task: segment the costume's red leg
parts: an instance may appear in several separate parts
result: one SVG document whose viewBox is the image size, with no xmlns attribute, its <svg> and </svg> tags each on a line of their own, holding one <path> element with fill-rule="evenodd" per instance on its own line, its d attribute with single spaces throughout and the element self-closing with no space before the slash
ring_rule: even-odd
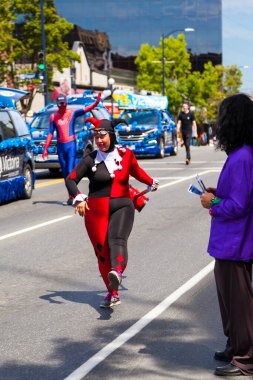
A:
<svg viewBox="0 0 253 380">
<path fill-rule="evenodd" d="M 85 216 L 85 225 L 90 239 L 95 251 L 98 261 L 98 265 L 100 273 L 106 286 L 108 291 L 112 292 L 112 290 L 109 286 L 109 282 L 107 276 L 111 268 L 110 253 L 108 245 L 107 237 L 109 217 L 109 198 L 94 198 L 90 197 L 92 198 L 88 198 L 88 205 L 90 209 L 86 211 Z"/>
</svg>

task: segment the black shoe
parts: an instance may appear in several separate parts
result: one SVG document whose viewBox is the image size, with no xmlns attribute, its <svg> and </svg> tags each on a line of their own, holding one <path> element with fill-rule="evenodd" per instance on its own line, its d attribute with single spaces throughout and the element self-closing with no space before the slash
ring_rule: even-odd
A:
<svg viewBox="0 0 253 380">
<path fill-rule="evenodd" d="M 69 198 L 68 200 L 62 203 L 64 206 L 72 206 L 73 204 L 73 198 Z"/>
<path fill-rule="evenodd" d="M 216 367 L 214 374 L 218 376 L 242 376 L 244 375 L 241 370 L 237 367 L 231 364 L 228 364 L 228 365 L 221 367 Z"/>
<path fill-rule="evenodd" d="M 72 206 L 73 204 L 73 198 L 69 198 L 67 201 L 67 205 Z"/>
<path fill-rule="evenodd" d="M 225 352 L 227 351 L 216 351 L 214 355 L 214 359 L 217 360 L 227 362 L 231 362 L 232 358 L 233 357 L 227 356 L 229 355 Z"/>
</svg>

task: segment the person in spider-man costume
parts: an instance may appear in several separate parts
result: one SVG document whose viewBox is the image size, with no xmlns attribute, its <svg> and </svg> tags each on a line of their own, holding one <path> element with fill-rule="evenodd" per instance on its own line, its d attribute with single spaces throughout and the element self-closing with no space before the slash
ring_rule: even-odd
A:
<svg viewBox="0 0 253 380">
<path fill-rule="evenodd" d="M 69 192 L 74 199 L 75 211 L 85 219 L 85 225 L 90 239 L 96 253 L 100 273 L 109 293 L 101 303 L 99 307 L 111 307 L 120 303 L 120 299 L 118 293 L 118 288 L 122 280 L 122 274 L 126 267 L 128 258 L 127 245 L 127 241 L 133 226 L 134 218 L 134 206 L 129 193 L 129 177 L 130 175 L 139 181 L 149 186 L 150 191 L 156 191 L 158 187 L 158 181 L 153 180 L 139 165 L 133 153 L 130 149 L 115 146 L 116 138 L 114 128 L 117 124 L 125 121 L 121 119 L 112 120 L 98 120 L 93 118 L 89 118 L 85 121 L 89 121 L 95 126 L 94 133 L 97 150 L 86 155 L 77 165 L 67 178 L 66 183 Z M 84 177 L 88 177 L 89 181 L 89 195 L 81 194 L 77 186 L 80 181 Z"/>
<path fill-rule="evenodd" d="M 57 151 L 63 176 L 66 181 L 66 178 L 73 169 L 75 165 L 76 151 L 76 140 L 74 128 L 74 124 L 76 117 L 80 116 L 92 110 L 99 102 L 101 98 L 101 93 L 99 93 L 95 102 L 87 107 L 75 110 L 71 109 L 67 109 L 68 102 L 67 101 L 67 97 L 63 94 L 58 94 L 56 101 L 59 110 L 50 116 L 50 125 L 45 144 L 44 149 L 42 156 L 43 159 L 46 159 L 48 152 L 48 148 L 51 142 L 55 129 L 57 134 Z M 72 205 L 73 199 L 70 195 L 68 201 L 63 203 L 64 204 Z"/>
</svg>

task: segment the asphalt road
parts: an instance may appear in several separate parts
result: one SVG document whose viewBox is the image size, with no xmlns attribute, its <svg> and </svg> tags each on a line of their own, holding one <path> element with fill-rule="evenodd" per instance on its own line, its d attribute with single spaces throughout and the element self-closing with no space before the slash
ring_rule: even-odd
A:
<svg viewBox="0 0 253 380">
<path fill-rule="evenodd" d="M 111 379 L 214 379 L 213 369 L 221 363 L 213 361 L 213 354 L 216 349 L 223 349 L 225 344 L 219 315 L 212 269 L 213 261 L 206 252 L 209 233 L 210 217 L 200 205 L 199 198 L 187 192 L 190 182 L 196 183 L 195 176 L 198 172 L 207 186 L 215 185 L 225 157 L 224 153 L 215 151 L 213 147 L 193 147 L 192 152 L 193 160 L 190 166 L 184 164 L 184 150 L 180 149 L 178 156 L 160 159 L 141 159 L 140 164 L 152 176 L 160 179 L 161 186 L 158 192 L 150 194 L 148 203 L 141 213 L 136 213 L 134 228 L 129 241 L 129 262 L 120 292 L 122 304 L 110 310 L 99 309 L 99 304 L 106 293 L 97 269 L 96 259 L 84 228 L 83 219 L 73 213 L 73 207 L 65 207 L 61 204 L 67 197 L 62 179 L 50 175 L 46 172 L 38 171 L 36 187 L 31 200 L 22 200 L 1 206 L 0 221 L 1 228 L 0 239 L 0 380 L 14 380 Z M 87 181 L 82 181 L 81 189 L 87 192 Z M 145 188 L 140 184 L 139 189 Z"/>
</svg>

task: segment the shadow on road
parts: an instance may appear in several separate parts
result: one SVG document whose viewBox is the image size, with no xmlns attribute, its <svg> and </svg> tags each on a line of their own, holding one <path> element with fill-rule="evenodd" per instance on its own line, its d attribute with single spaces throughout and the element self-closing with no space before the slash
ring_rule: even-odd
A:
<svg viewBox="0 0 253 380">
<path fill-rule="evenodd" d="M 148 324 L 144 329 L 97 366 L 85 379 L 92 380 L 132 379 L 153 380 L 165 378 L 170 380 L 183 379 L 213 379 L 213 369 L 221 363 L 213 361 L 213 354 L 215 349 L 223 349 L 224 339 L 222 335 L 216 297 L 213 280 L 204 280 L 201 287 L 194 289 L 183 297 L 155 320 Z M 136 319 L 126 317 L 124 321 L 109 321 L 113 312 L 117 313 L 117 310 L 103 310 L 98 308 L 97 296 L 102 294 L 97 291 L 62 291 L 48 290 L 49 294 L 43 295 L 39 298 L 52 303 L 56 306 L 64 301 L 88 304 L 100 312 L 101 321 L 87 340 L 81 338 L 87 326 L 80 325 L 80 339 L 73 341 L 68 338 L 62 338 L 51 341 L 50 363 L 55 359 L 56 365 L 23 364 L 20 358 L 15 361 L 5 362 L 0 368 L 0 379 L 9 380 L 62 380 L 96 353 L 107 344 L 111 342 L 135 323 Z"/>
<path fill-rule="evenodd" d="M 63 202 L 59 201 L 51 201 L 47 200 L 49 201 L 33 201 L 32 204 L 52 204 L 50 205 L 54 204 L 58 205 L 63 206 Z"/>
</svg>

